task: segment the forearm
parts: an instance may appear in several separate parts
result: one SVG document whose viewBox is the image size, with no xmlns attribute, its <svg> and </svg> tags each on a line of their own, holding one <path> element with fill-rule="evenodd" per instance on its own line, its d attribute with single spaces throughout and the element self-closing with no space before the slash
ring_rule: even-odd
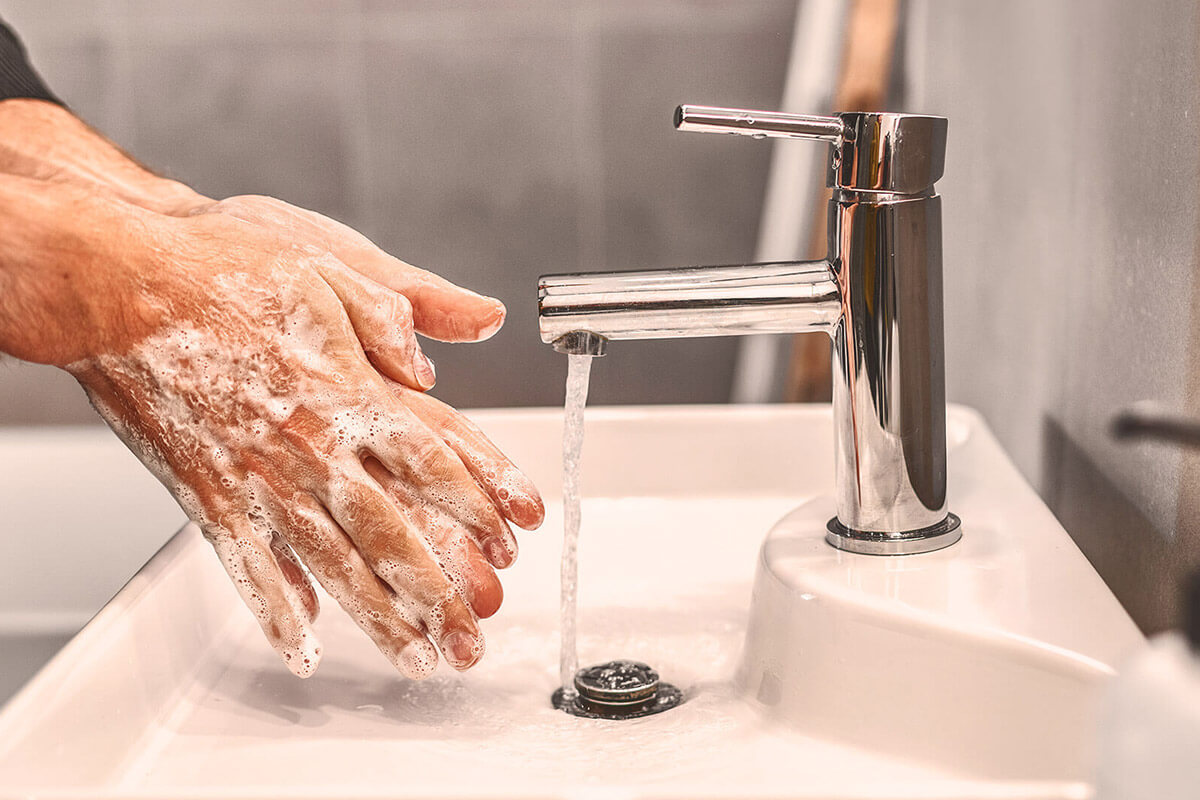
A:
<svg viewBox="0 0 1200 800">
<path fill-rule="evenodd" d="M 154 226 L 150 218 L 163 215 L 182 216 L 210 201 L 180 183 L 155 176 L 60 105 L 41 99 L 14 97 L 0 101 L 0 351 L 33 362 L 63 366 L 90 354 L 113 330 L 127 327 L 125 317 L 141 310 L 111 303 L 102 320 L 97 312 L 97 302 L 116 293 L 129 293 L 138 279 L 138 268 L 127 269 L 132 253 L 144 250 L 146 236 L 137 234 Z"/>
<path fill-rule="evenodd" d="M 142 311 L 134 301 L 141 276 L 131 261 L 156 251 L 150 223 L 153 212 L 133 206 L 114 196 L 73 184 L 0 173 L 0 351 L 28 361 L 63 366 L 111 345 L 114 337 L 129 326 L 128 316 Z"/>
<path fill-rule="evenodd" d="M 63 107 L 43 100 L 23 98 L 12 98 L 0 102 L 0 172 L 46 181 L 59 181 L 91 186 L 114 194 L 127 202 L 161 213 L 180 215 L 189 213 L 193 208 L 212 201 L 183 184 L 154 175 Z"/>
</svg>

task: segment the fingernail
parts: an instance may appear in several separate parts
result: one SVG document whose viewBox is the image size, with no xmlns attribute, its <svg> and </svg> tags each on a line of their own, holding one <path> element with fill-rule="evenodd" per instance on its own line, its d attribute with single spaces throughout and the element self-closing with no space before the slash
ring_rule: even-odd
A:
<svg viewBox="0 0 1200 800">
<path fill-rule="evenodd" d="M 493 304 L 491 319 L 483 326 L 479 330 L 476 335 L 477 341 L 482 341 L 487 339 L 494 335 L 503 325 L 505 321 L 507 312 L 506 308 L 502 302 L 494 298 L 488 298 Z"/>
<path fill-rule="evenodd" d="M 509 566 L 513 561 L 513 555 L 509 549 L 499 537 L 493 537 L 483 542 L 483 551 L 489 562 L 499 568 L 504 568 Z"/>
<path fill-rule="evenodd" d="M 436 374 L 434 366 L 431 360 L 422 352 L 418 350 L 415 354 L 413 360 L 413 366 L 418 382 L 423 389 L 428 389 L 433 387 L 436 381 Z"/>
<path fill-rule="evenodd" d="M 452 667 L 459 670 L 466 669 L 475 663 L 482 654 L 483 647 L 481 639 L 463 631 L 457 631 L 446 635 L 441 642 L 441 648 Z"/>
</svg>

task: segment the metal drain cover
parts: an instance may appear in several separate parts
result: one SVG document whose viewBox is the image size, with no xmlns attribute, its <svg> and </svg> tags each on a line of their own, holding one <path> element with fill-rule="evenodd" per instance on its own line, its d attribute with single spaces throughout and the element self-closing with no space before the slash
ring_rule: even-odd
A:
<svg viewBox="0 0 1200 800">
<path fill-rule="evenodd" d="M 580 669 L 574 677 L 574 691 L 568 694 L 561 687 L 552 694 L 552 703 L 554 707 L 579 717 L 604 719 L 630 719 L 662 712 L 679 704 L 682 700 L 682 692 L 671 684 L 663 683 L 655 670 L 642 662 L 618 660 Z"/>
</svg>

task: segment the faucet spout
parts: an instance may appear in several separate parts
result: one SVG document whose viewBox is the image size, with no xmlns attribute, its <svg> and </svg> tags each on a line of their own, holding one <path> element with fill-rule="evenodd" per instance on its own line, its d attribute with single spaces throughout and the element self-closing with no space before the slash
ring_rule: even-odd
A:
<svg viewBox="0 0 1200 800">
<path fill-rule="evenodd" d="M 573 330 L 558 337 L 550 343 L 554 350 L 565 355 L 585 355 L 595 357 L 601 357 L 606 354 L 608 339 L 605 337 L 590 331 L 582 330 Z"/>
<path fill-rule="evenodd" d="M 651 339 L 803 332 L 817 329 L 831 334 L 840 317 L 842 304 L 837 282 L 830 263 L 824 260 L 608 273 L 548 275 L 539 279 L 538 295 L 540 336 L 543 342 L 553 344 L 574 333 L 587 332 L 606 339 Z"/>
</svg>

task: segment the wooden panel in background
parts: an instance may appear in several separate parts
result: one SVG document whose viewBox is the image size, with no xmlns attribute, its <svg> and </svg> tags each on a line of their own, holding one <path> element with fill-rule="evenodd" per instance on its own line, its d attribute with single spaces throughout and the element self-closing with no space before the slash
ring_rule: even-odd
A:
<svg viewBox="0 0 1200 800">
<path fill-rule="evenodd" d="M 893 66 L 900 11 L 899 0 L 854 0 L 846 28 L 843 63 L 833 104 L 834 111 L 884 111 Z M 793 337 L 784 399 L 789 402 L 821 402 L 831 400 L 830 341 L 826 336 L 798 335 Z M 807 259 L 818 259 L 827 256 L 827 208 L 831 191 L 821 187 L 822 197 L 812 224 Z"/>
</svg>

